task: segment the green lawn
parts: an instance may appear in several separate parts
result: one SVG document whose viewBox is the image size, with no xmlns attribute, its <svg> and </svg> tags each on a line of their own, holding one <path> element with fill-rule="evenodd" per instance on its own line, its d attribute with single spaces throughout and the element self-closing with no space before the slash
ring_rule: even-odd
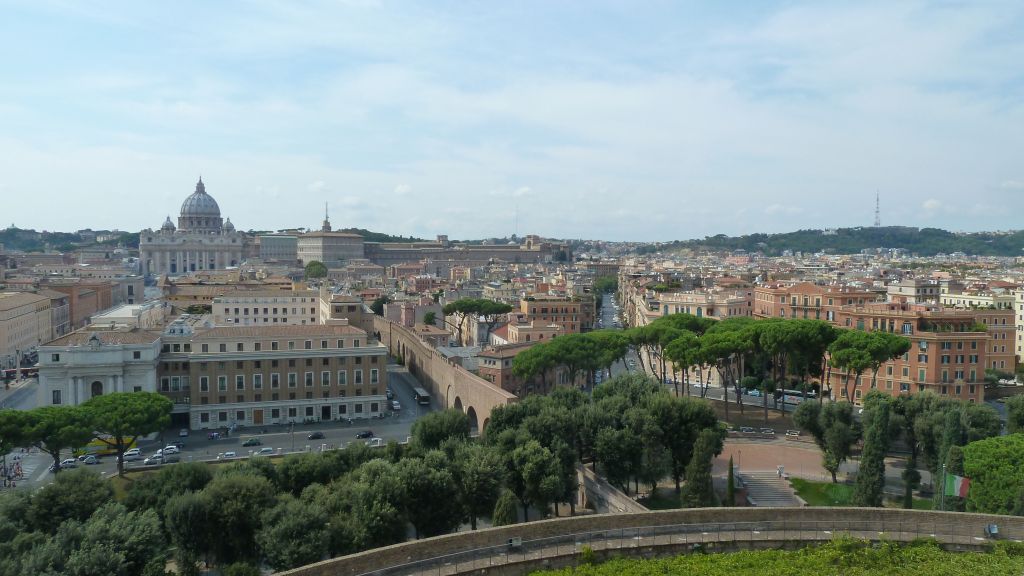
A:
<svg viewBox="0 0 1024 576">
<path fill-rule="evenodd" d="M 801 498 L 810 506 L 850 506 L 854 486 L 845 484 L 834 484 L 830 482 L 815 482 L 791 477 L 790 482 L 797 494 Z"/>
<path fill-rule="evenodd" d="M 790 482 L 799 497 L 803 499 L 810 506 L 852 506 L 851 502 L 854 486 L 847 484 L 834 484 L 830 482 L 819 482 L 809 481 L 797 478 L 791 478 Z M 913 509 L 920 510 L 933 510 L 933 504 L 931 499 L 913 498 Z M 902 507 L 902 500 L 892 499 L 885 502 L 886 507 Z"/>
</svg>

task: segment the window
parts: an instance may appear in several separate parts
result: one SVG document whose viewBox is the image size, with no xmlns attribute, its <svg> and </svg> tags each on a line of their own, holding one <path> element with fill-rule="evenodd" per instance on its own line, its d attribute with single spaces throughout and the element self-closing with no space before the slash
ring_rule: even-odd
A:
<svg viewBox="0 0 1024 576">
<path fill-rule="evenodd" d="M 918 381 L 920 382 L 924 382 L 926 378 L 926 370 L 922 368 L 923 369 L 919 369 L 918 376 Z"/>
<path fill-rule="evenodd" d="M 225 343 L 221 343 L 220 345 L 219 343 L 219 351 L 222 352 L 226 352 L 226 345 Z"/>
<path fill-rule="evenodd" d="M 240 374 L 235 376 L 236 384 L 236 390 L 244 390 L 245 386 L 245 376 Z"/>
<path fill-rule="evenodd" d="M 304 382 L 306 387 L 310 387 L 313 386 L 313 372 L 305 372 Z"/>
<path fill-rule="evenodd" d="M 221 374 L 218 378 L 218 391 L 226 391 L 227 387 L 227 376 Z"/>
<path fill-rule="evenodd" d="M 337 348 L 341 349 L 341 348 L 345 347 L 343 345 L 344 341 L 340 339 L 338 340 L 337 341 Z"/>
<path fill-rule="evenodd" d="M 320 344 L 321 349 L 324 349 L 328 348 L 328 341 L 326 340 L 322 340 Z"/>
<path fill-rule="evenodd" d="M 200 376 L 200 392 L 209 392 L 209 377 L 205 376 Z"/>
<path fill-rule="evenodd" d="M 218 420 L 221 422 L 227 422 L 227 412 L 225 411 L 221 411 L 219 412 L 218 413 Z"/>
<path fill-rule="evenodd" d="M 279 342 L 275 341 L 272 341 L 271 344 L 271 350 L 273 351 L 277 351 L 279 348 Z"/>
<path fill-rule="evenodd" d="M 370 383 L 373 384 L 378 384 L 379 382 L 379 370 L 377 369 L 371 369 L 370 372 Z"/>
<path fill-rule="evenodd" d="M 61 404 L 62 399 L 61 398 L 61 390 L 53 390 L 52 393 L 52 404 L 57 405 Z"/>
<path fill-rule="evenodd" d="M 295 388 L 297 385 L 297 373 L 291 372 L 293 373 L 288 373 L 288 387 L 291 388 Z"/>
<path fill-rule="evenodd" d="M 314 415 L 314 407 L 312 406 L 309 406 L 305 407 L 305 416 L 308 418 L 312 418 Z"/>
<path fill-rule="evenodd" d="M 254 345 L 254 350 L 257 351 L 261 351 L 262 347 L 261 343 L 260 342 L 256 342 Z"/>
<path fill-rule="evenodd" d="M 360 345 L 360 341 L 359 339 L 355 339 L 353 342 L 353 347 L 359 347 Z"/>
<path fill-rule="evenodd" d="M 139 351 L 133 351 L 133 358 L 134 360 L 138 360 L 141 359 L 141 352 Z"/>
<path fill-rule="evenodd" d="M 205 353 L 209 352 L 209 345 L 207 344 L 202 344 L 201 347 L 201 352 Z"/>
<path fill-rule="evenodd" d="M 321 374 L 321 385 L 326 387 L 330 385 L 330 377 L 331 373 L 328 371 L 323 371 Z"/>
<path fill-rule="evenodd" d="M 280 382 L 279 373 L 272 373 L 271 376 L 271 388 L 275 389 L 279 388 Z"/>
<path fill-rule="evenodd" d="M 293 418 L 297 416 L 297 409 L 294 407 L 290 407 L 288 410 L 288 417 Z"/>
<path fill-rule="evenodd" d="M 271 418 L 277 420 L 280 416 L 280 409 L 276 408 L 275 408 L 271 410 Z"/>
<path fill-rule="evenodd" d="M 308 350 L 312 349 L 312 341 L 305 341 L 304 344 L 304 349 Z"/>
<path fill-rule="evenodd" d="M 338 385 L 343 386 L 347 385 L 347 371 L 342 370 L 338 372 Z"/>
<path fill-rule="evenodd" d="M 361 385 L 363 381 L 362 374 L 363 376 L 363 374 L 362 370 L 355 370 L 354 373 L 354 383 L 357 385 Z"/>
<path fill-rule="evenodd" d="M 170 378 L 168 377 L 162 377 L 161 380 L 161 391 L 168 392 L 170 391 Z"/>
<path fill-rule="evenodd" d="M 236 411 L 235 418 L 236 422 L 244 422 L 246 419 L 245 415 L 245 411 L 241 410 L 237 410 L 239 411 Z"/>
<path fill-rule="evenodd" d="M 262 389 L 263 385 L 263 374 L 253 374 L 253 389 Z"/>
<path fill-rule="evenodd" d="M 209 421 L 209 413 L 205 412 L 204 412 L 200 414 L 200 422 L 203 423 L 208 423 Z"/>
</svg>

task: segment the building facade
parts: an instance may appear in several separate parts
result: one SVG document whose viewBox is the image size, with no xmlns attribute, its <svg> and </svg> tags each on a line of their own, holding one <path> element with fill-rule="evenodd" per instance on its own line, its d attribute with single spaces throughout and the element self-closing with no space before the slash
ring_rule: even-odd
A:
<svg viewBox="0 0 1024 576">
<path fill-rule="evenodd" d="M 0 292 L 0 367 L 9 368 L 19 366 L 25 355 L 52 338 L 51 300 L 47 297 L 27 292 Z"/>
<path fill-rule="evenodd" d="M 318 292 L 309 290 L 289 291 L 263 291 L 238 292 L 213 298 L 212 311 L 215 325 L 220 326 L 308 325 L 321 324 Z"/>
<path fill-rule="evenodd" d="M 142 273 L 146 275 L 185 275 L 191 272 L 206 270 L 216 270 L 237 266 L 242 262 L 246 239 L 245 235 L 236 231 L 230 220 L 223 221 L 217 202 L 206 191 L 204 183 L 200 179 L 196 186 L 195 192 L 186 198 L 181 207 L 176 227 L 169 216 L 158 230 L 147 229 L 141 232 L 139 247 Z"/>
</svg>

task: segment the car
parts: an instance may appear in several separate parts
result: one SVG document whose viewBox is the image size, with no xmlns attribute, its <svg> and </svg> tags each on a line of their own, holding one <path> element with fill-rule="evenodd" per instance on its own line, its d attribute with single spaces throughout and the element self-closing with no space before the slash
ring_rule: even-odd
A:
<svg viewBox="0 0 1024 576">
<path fill-rule="evenodd" d="M 189 431 L 187 428 L 183 428 L 179 430 L 179 437 L 186 437 L 189 435 Z"/>
<path fill-rule="evenodd" d="M 236 453 L 233 451 L 227 451 L 219 455 L 218 454 L 218 459 L 227 458 L 232 458 L 236 457 Z"/>
<path fill-rule="evenodd" d="M 394 398 L 394 394 L 392 390 L 388 387 L 386 390 L 386 397 L 388 400 L 392 400 Z"/>
<path fill-rule="evenodd" d="M 150 465 L 158 465 L 163 463 L 164 459 L 162 454 L 158 453 L 147 458 L 143 461 L 143 465 L 149 466 Z"/>
<path fill-rule="evenodd" d="M 775 430 L 770 428 L 762 428 L 759 430 L 761 434 L 770 435 L 775 435 Z"/>
<path fill-rule="evenodd" d="M 251 437 L 247 439 L 242 443 L 242 447 L 258 446 L 262 445 L 261 439 L 257 437 Z"/>
<path fill-rule="evenodd" d="M 760 397 L 763 395 L 762 394 L 761 390 L 757 389 L 750 389 L 752 390 L 747 390 L 746 394 L 750 396 L 756 397 Z"/>
<path fill-rule="evenodd" d="M 254 455 L 273 455 L 275 452 L 274 448 L 270 447 L 263 447 L 254 453 Z"/>
<path fill-rule="evenodd" d="M 95 455 L 88 455 L 80 459 L 81 462 L 86 465 L 96 465 L 101 463 L 100 459 Z"/>
<path fill-rule="evenodd" d="M 802 434 L 800 430 L 786 430 L 785 436 L 790 437 L 798 437 Z"/>
<path fill-rule="evenodd" d="M 364 430 L 359 432 L 354 436 L 358 439 L 361 439 L 372 438 L 374 435 L 372 431 L 370 430 Z"/>
<path fill-rule="evenodd" d="M 76 468 L 79 462 L 74 458 L 69 458 L 61 461 L 60 466 L 61 469 L 67 469 Z"/>
<path fill-rule="evenodd" d="M 754 428 L 750 427 L 740 427 L 740 432 L 744 434 L 752 434 L 756 432 Z"/>
<path fill-rule="evenodd" d="M 397 400 L 392 400 L 391 403 L 391 409 L 397 411 L 401 410 L 401 405 L 399 401 Z"/>
<path fill-rule="evenodd" d="M 136 461 L 142 459 L 141 451 L 137 448 L 132 448 L 125 452 L 122 459 L 121 458 L 122 462 L 127 462 Z"/>
<path fill-rule="evenodd" d="M 324 433 L 320 431 L 316 431 L 309 434 L 308 433 L 307 439 L 311 440 L 324 439 L 325 437 Z"/>
<path fill-rule="evenodd" d="M 180 452 L 180 448 L 172 444 L 165 447 L 161 449 L 157 450 L 157 454 L 164 455 L 175 454 Z"/>
</svg>

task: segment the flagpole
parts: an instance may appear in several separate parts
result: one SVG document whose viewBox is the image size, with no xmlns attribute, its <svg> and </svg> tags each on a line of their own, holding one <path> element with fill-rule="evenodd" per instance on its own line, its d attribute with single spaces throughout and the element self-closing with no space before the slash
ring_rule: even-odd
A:
<svg viewBox="0 0 1024 576">
<path fill-rule="evenodd" d="M 946 482 L 946 464 L 942 464 L 942 488 L 940 502 L 940 511 L 944 511 L 945 496 Z"/>
</svg>

